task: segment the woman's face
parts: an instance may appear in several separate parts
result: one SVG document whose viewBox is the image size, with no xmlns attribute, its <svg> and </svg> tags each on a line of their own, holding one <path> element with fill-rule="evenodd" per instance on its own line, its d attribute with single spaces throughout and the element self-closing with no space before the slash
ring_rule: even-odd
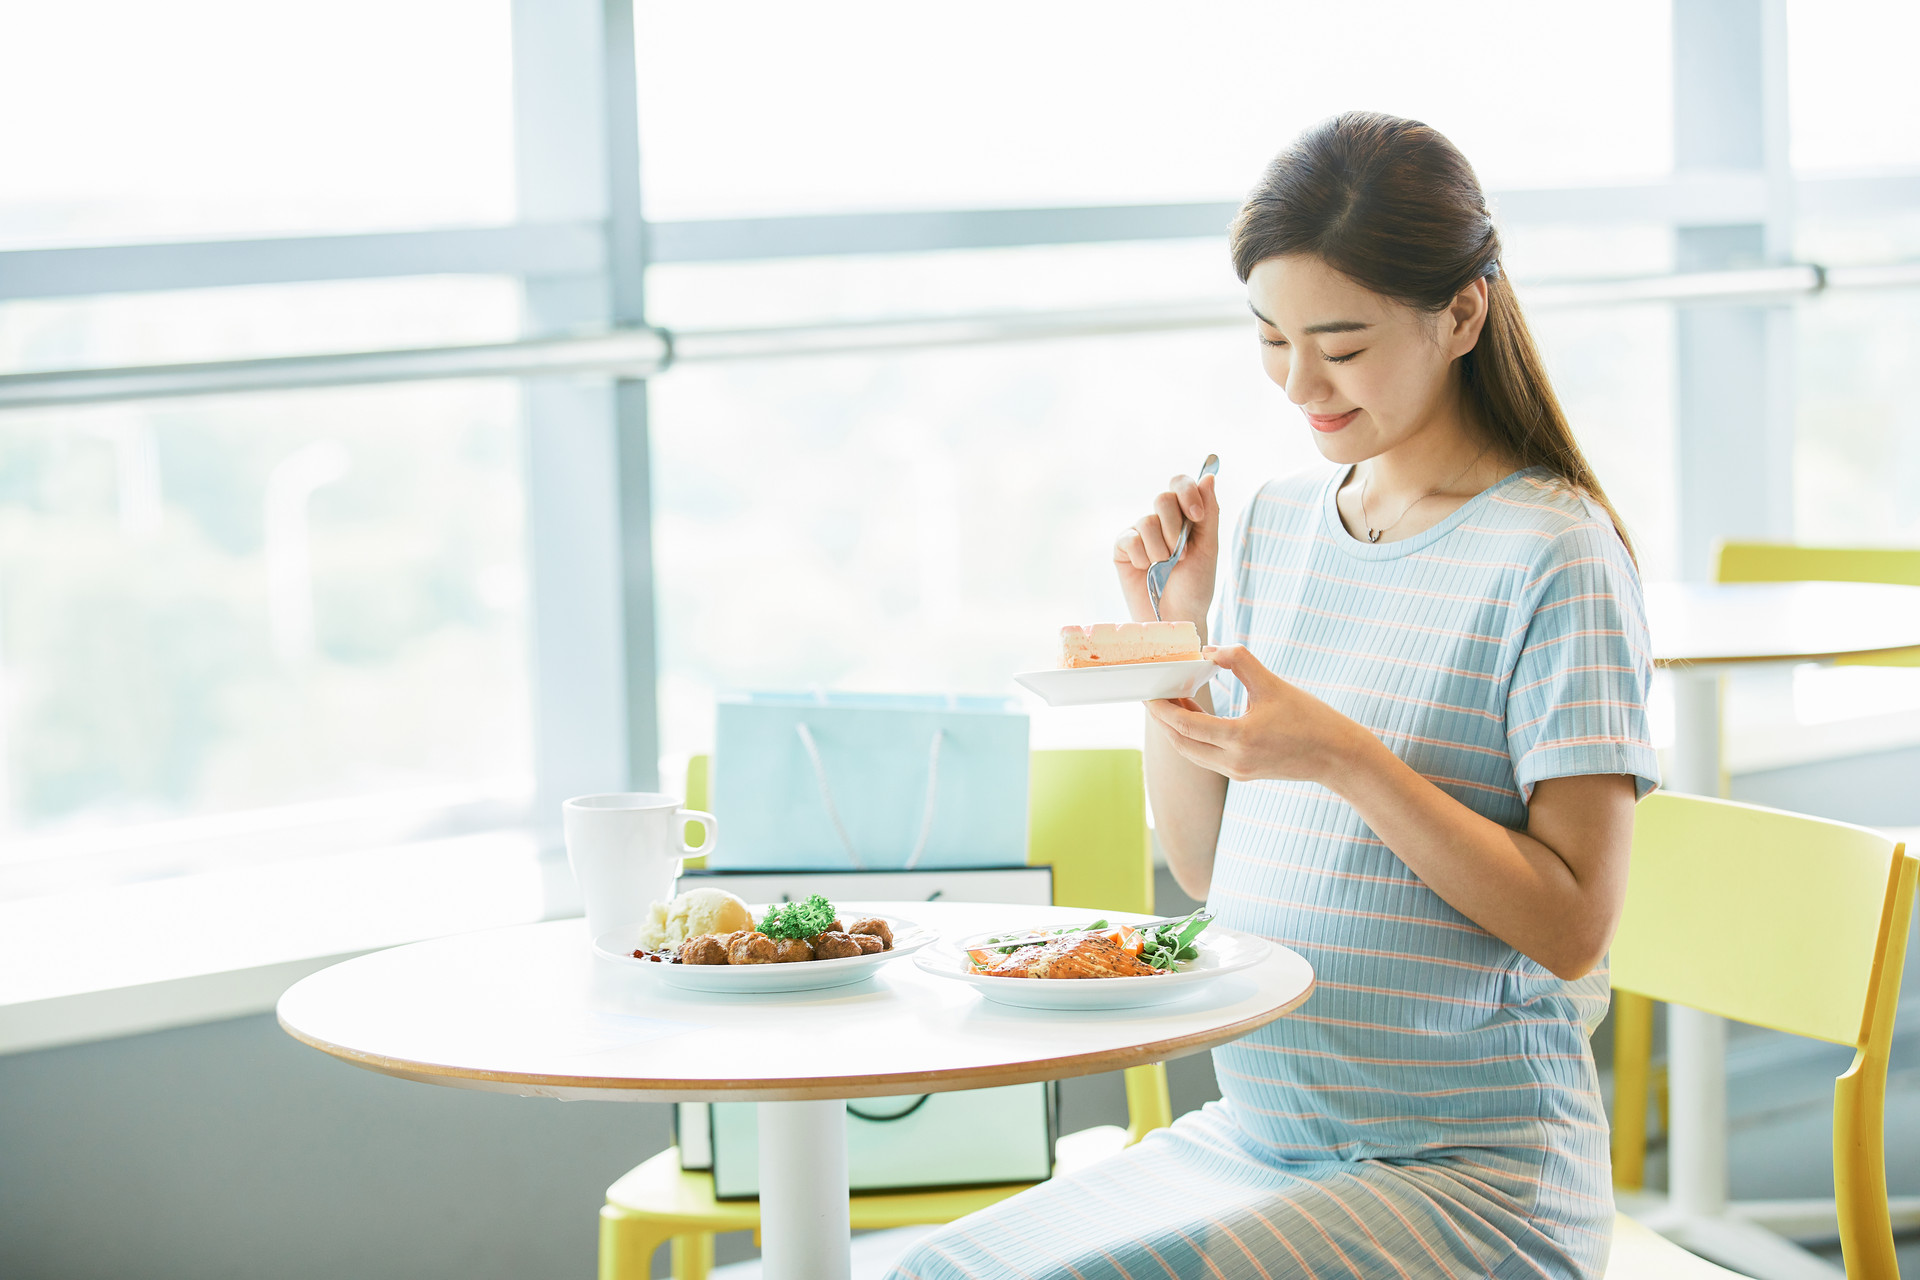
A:
<svg viewBox="0 0 1920 1280">
<path fill-rule="evenodd" d="M 1454 362 L 1474 346 L 1486 315 L 1486 282 L 1477 280 L 1446 310 L 1428 314 L 1368 290 L 1311 255 L 1288 255 L 1259 262 L 1248 279 L 1249 300 L 1257 321 L 1265 371 L 1305 414 L 1317 447 L 1331 462 L 1355 463 L 1388 451 L 1437 423 L 1462 428 L 1453 373 Z"/>
</svg>

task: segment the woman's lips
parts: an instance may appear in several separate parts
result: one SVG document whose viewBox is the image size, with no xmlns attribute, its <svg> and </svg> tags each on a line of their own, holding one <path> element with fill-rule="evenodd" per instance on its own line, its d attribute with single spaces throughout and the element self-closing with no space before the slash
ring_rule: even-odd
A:
<svg viewBox="0 0 1920 1280">
<path fill-rule="evenodd" d="M 1324 433 L 1336 432 L 1344 427 L 1361 411 L 1357 408 L 1338 415 L 1321 415 L 1306 413 L 1307 418 L 1314 429 Z"/>
</svg>

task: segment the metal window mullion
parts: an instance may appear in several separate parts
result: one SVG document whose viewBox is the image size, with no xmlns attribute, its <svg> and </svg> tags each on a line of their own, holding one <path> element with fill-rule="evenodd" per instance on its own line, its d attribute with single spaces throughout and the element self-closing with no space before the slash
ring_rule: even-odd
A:
<svg viewBox="0 0 1920 1280">
<path fill-rule="evenodd" d="M 534 687 L 535 829 L 549 854 L 563 848 L 559 803 L 570 795 L 626 789 L 629 782 L 621 547 L 619 418 L 614 387 L 606 378 L 532 378 L 523 381 L 531 602 L 529 621 Z M 537 341 L 611 326 L 605 136 L 604 15 L 600 0 L 512 0 L 516 214 L 525 221 L 589 222 L 600 236 L 601 260 L 592 268 L 525 278 L 523 333 Z M 557 890 L 570 886 L 565 875 L 554 876 Z"/>
<path fill-rule="evenodd" d="M 625 726 L 628 785 L 644 791 L 659 787 L 658 675 L 653 553 L 649 385 L 645 377 L 621 377 L 613 384 L 614 412 L 617 435 Z M 631 0 L 604 0 L 603 64 L 609 289 L 612 320 L 618 326 L 646 325 L 645 292 L 648 238 L 641 201 L 635 28 Z"/>
</svg>

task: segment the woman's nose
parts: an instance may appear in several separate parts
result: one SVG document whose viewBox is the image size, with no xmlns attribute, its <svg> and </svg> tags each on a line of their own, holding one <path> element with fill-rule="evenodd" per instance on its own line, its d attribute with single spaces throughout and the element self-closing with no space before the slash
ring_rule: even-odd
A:
<svg viewBox="0 0 1920 1280">
<path fill-rule="evenodd" d="M 1315 360 L 1303 358 L 1296 351 L 1290 361 L 1285 386 L 1289 399 L 1296 405 L 1303 406 L 1325 399 L 1330 387 L 1329 382 Z"/>
</svg>

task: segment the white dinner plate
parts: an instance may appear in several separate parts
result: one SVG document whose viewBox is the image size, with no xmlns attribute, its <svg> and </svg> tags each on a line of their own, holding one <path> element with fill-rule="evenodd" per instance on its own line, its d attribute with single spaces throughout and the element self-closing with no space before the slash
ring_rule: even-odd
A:
<svg viewBox="0 0 1920 1280">
<path fill-rule="evenodd" d="M 640 946 L 641 924 L 632 924 L 607 932 L 594 940 L 594 952 L 615 963 L 651 974 L 666 985 L 708 993 L 768 993 L 813 991 L 851 984 L 868 978 L 883 964 L 914 953 L 935 940 L 936 934 L 899 917 L 877 916 L 888 923 L 894 935 L 894 946 L 887 951 L 854 957 L 779 964 L 739 965 L 695 965 L 673 964 L 638 959 L 631 953 Z M 765 905 L 752 909 L 756 921 L 765 915 Z"/>
<path fill-rule="evenodd" d="M 1210 659 L 1134 663 L 1096 667 L 1059 668 L 1015 674 L 1014 681 L 1039 695 L 1049 706 L 1059 707 L 1191 697 L 1218 669 Z"/>
<path fill-rule="evenodd" d="M 915 964 L 927 973 L 972 985 L 984 998 L 1008 1005 L 1049 1010 L 1137 1008 L 1167 1003 L 1183 997 L 1227 975 L 1259 963 L 1272 951 L 1266 939 L 1213 925 L 1195 943 L 1199 955 L 1177 972 L 1150 976 L 1089 979 L 1027 979 L 992 977 L 972 971 L 964 952 L 945 941 L 916 955 Z"/>
</svg>

